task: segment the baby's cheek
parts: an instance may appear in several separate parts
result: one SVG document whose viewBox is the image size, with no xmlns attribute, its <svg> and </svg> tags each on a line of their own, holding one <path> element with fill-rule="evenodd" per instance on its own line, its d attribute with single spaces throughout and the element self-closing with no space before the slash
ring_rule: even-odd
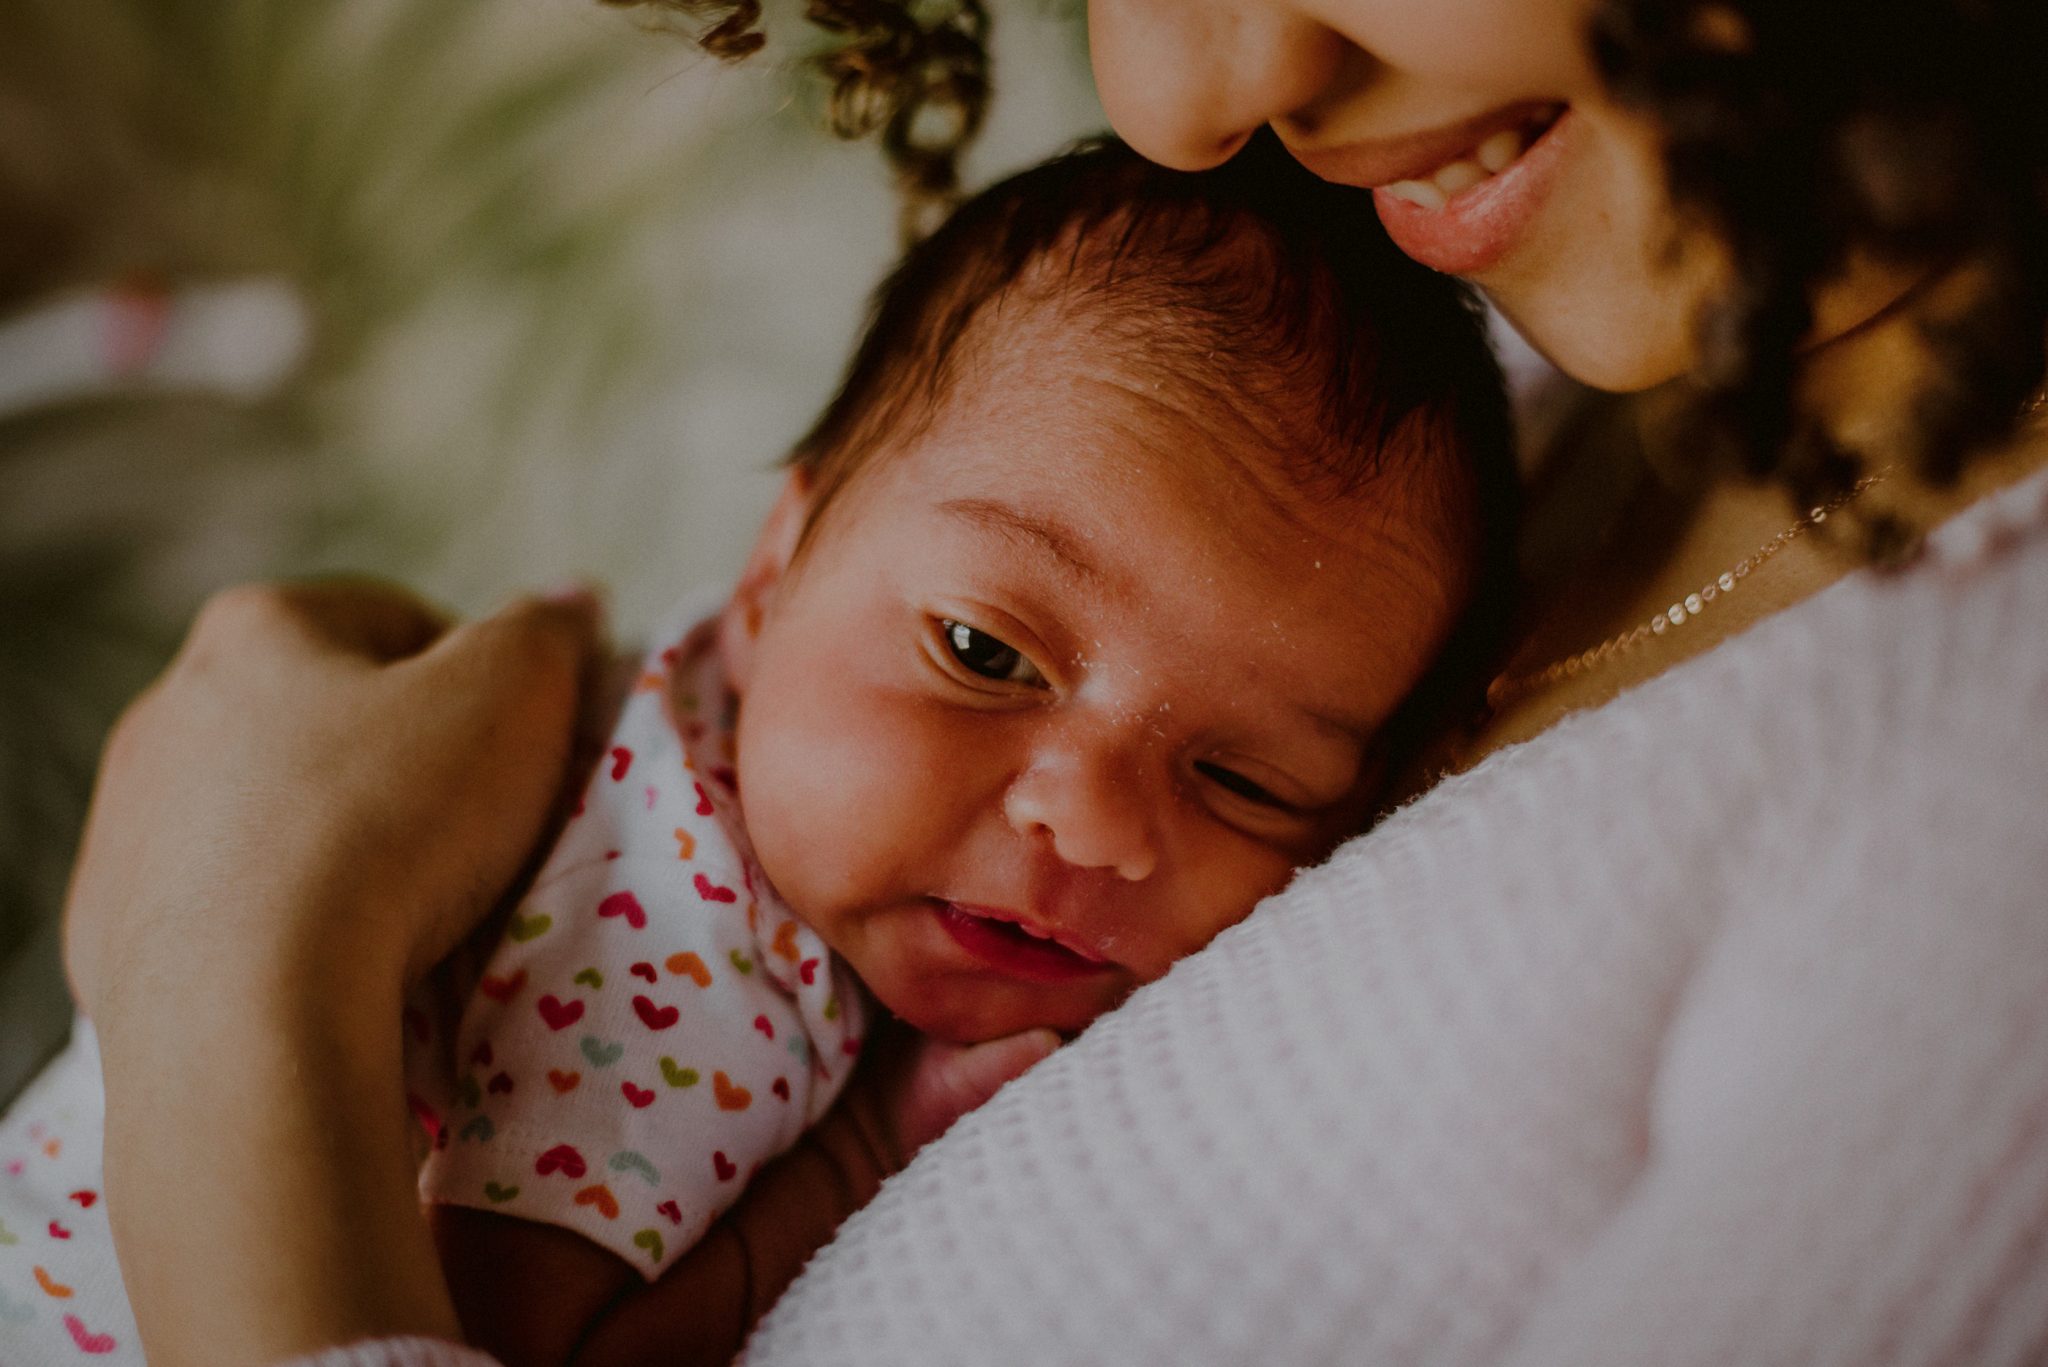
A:
<svg viewBox="0 0 2048 1367">
<path fill-rule="evenodd" d="M 904 896 L 906 878 L 920 863 L 926 841 L 942 823 L 937 790 L 921 769 L 921 751 L 914 734 L 890 725 L 887 710 L 825 689 L 805 695 L 786 689 L 757 691 L 741 714 L 739 762 L 743 808 L 750 835 L 765 872 L 795 910 L 832 939 L 834 911 Z"/>
</svg>

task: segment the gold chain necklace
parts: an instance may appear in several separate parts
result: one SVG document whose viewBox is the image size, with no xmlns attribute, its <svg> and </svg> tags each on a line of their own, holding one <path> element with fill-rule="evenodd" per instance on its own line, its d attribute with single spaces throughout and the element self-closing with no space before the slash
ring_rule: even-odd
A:
<svg viewBox="0 0 2048 1367">
<path fill-rule="evenodd" d="M 1804 516 L 1727 571 L 1644 622 L 1598 644 L 1531 672 L 1504 672 L 1493 679 L 1485 693 L 1489 713 L 1534 692 L 1600 668 L 1635 649 L 1690 622 L 1783 549 L 1886 477 L 1889 466 L 1858 479 L 1851 487 L 1828 502 L 1809 510 Z M 2026 424 L 2048 410 L 2048 387 L 2035 391 L 2019 409 L 2019 421 Z"/>
<path fill-rule="evenodd" d="M 1487 707 L 1493 712 L 1532 693 L 1601 668 L 1628 653 L 1687 624 L 1737 588 L 1740 583 L 1792 543 L 1883 479 L 1889 471 L 1882 469 L 1862 477 L 1838 496 L 1816 507 L 1726 571 L 1643 622 L 1588 649 L 1569 655 L 1537 670 L 1522 673 L 1504 672 L 1491 681 L 1486 692 Z"/>
</svg>

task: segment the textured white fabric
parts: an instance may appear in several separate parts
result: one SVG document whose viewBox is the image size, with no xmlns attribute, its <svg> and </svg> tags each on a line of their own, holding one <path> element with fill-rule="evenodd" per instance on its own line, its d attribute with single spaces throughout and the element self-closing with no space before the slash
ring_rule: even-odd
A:
<svg viewBox="0 0 2048 1367">
<path fill-rule="evenodd" d="M 1333 857 L 954 1129 L 847 1225 L 765 1322 L 748 1349 L 751 1367 L 945 1364 L 1718 1364 L 2041 1363 L 2048 1357 L 2048 536 L 2039 531 L 2048 478 L 2036 477 L 1940 538 L 1949 551 L 1900 576 L 1856 575 L 1669 673 L 1445 783 Z"/>
</svg>

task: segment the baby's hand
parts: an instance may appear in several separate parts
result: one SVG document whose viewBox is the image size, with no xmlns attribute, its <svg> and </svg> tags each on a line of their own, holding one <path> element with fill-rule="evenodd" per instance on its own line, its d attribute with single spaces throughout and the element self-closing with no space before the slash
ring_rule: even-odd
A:
<svg viewBox="0 0 2048 1367">
<path fill-rule="evenodd" d="M 651 1285 L 634 1286 L 635 1275 L 608 1255 L 597 1255 L 613 1267 L 612 1292 L 590 1298 L 609 1307 L 598 1324 L 566 1335 L 580 1344 L 578 1367 L 610 1367 L 651 1362 L 729 1362 L 755 1324 L 844 1219 L 871 1199 L 881 1182 L 904 1166 L 915 1152 L 1058 1046 L 1058 1036 L 1044 1028 L 968 1046 L 937 1042 L 890 1020 L 871 1031 L 861 1064 L 839 1101 L 796 1147 L 766 1167 L 722 1220 L 694 1248 Z M 504 1328 L 504 1304 L 546 1308 L 551 1299 L 554 1272 L 526 1259 L 534 1275 L 531 1293 L 507 1286 L 498 1274 L 486 1279 L 492 1293 L 503 1298 L 490 1313 L 464 1317 L 467 1323 Z M 511 1363 L 535 1360 L 525 1349 L 538 1339 L 532 1332 L 509 1331 L 509 1338 L 483 1340 Z M 548 1229 L 545 1236 L 572 1245 L 583 1241 Z"/>
<path fill-rule="evenodd" d="M 903 1168 L 921 1147 L 942 1135 L 957 1119 L 984 1103 L 1006 1082 L 1020 1075 L 1059 1046 L 1059 1038 L 1051 1029 L 1041 1028 L 965 1046 L 931 1039 L 891 1019 L 872 1030 L 861 1065 L 827 1123 L 857 1138 L 875 1184 Z"/>
<path fill-rule="evenodd" d="M 1050 1029 L 1040 1028 L 973 1045 L 956 1045 L 913 1034 L 906 1046 L 908 1057 L 885 1102 L 885 1118 L 905 1162 L 924 1145 L 942 1135 L 957 1119 L 983 1104 L 1004 1084 L 1027 1070 L 1059 1047 L 1059 1036 Z"/>
</svg>

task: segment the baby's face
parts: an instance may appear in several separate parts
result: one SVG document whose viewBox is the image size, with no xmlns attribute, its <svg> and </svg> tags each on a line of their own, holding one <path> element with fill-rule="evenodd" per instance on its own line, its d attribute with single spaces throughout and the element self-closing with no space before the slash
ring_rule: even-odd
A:
<svg viewBox="0 0 2048 1367">
<path fill-rule="evenodd" d="M 1400 515 L 1397 489 L 1320 507 L 1288 487 L 1263 452 L 1223 449 L 1220 435 L 1086 362 L 1050 360 L 999 392 L 954 395 L 928 432 L 859 473 L 828 510 L 795 563 L 744 585 L 721 630 L 740 700 L 738 783 L 749 835 L 770 881 L 897 1015 L 939 1037 L 972 1042 L 1039 1025 L 1072 1032 L 1209 940 L 1364 822 L 1376 775 L 1374 736 L 1431 660 L 1454 620 L 1456 568 Z"/>
</svg>

